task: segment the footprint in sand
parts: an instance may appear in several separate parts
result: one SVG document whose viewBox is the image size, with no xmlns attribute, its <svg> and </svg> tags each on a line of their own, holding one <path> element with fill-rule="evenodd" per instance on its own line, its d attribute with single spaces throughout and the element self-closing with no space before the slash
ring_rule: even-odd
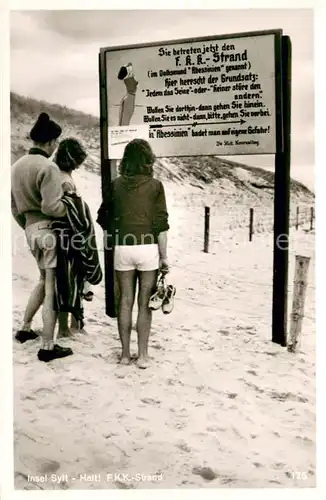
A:
<svg viewBox="0 0 326 500">
<path fill-rule="evenodd" d="M 29 400 L 35 401 L 36 399 L 35 397 L 29 394 L 25 395 L 27 396 L 22 396 L 22 398 L 20 399 L 24 400 L 22 401 Z"/>
<path fill-rule="evenodd" d="M 208 481 L 211 481 L 217 478 L 218 476 L 219 475 L 215 472 L 213 470 L 211 467 L 203 467 L 197 466 L 192 469 L 192 473 L 200 476 L 204 479 Z"/>
<path fill-rule="evenodd" d="M 105 439 L 109 439 L 116 436 L 118 434 L 114 433 L 110 433 L 106 434 L 103 434 L 103 436 Z"/>
<path fill-rule="evenodd" d="M 165 350 L 163 346 L 159 344 L 152 344 L 151 347 L 158 350 Z"/>
<path fill-rule="evenodd" d="M 220 432 L 224 432 L 228 429 L 225 427 L 218 426 L 216 425 L 211 425 L 213 426 L 209 426 L 206 428 L 207 432 L 213 432 L 215 433 Z"/>
<path fill-rule="evenodd" d="M 190 447 L 187 443 L 183 442 L 185 443 L 179 443 L 175 445 L 176 447 L 182 451 L 189 453 L 192 451 Z"/>
<path fill-rule="evenodd" d="M 181 430 L 185 428 L 186 427 L 186 423 L 182 422 L 179 422 L 174 425 L 174 426 L 177 430 Z"/>
<path fill-rule="evenodd" d="M 117 488 L 122 489 L 133 489 L 136 487 L 131 483 L 124 482 L 119 480 L 118 480 L 113 483 L 115 484 Z"/>
<path fill-rule="evenodd" d="M 220 481 L 222 485 L 223 484 L 227 484 L 234 483 L 236 480 L 236 478 L 227 476 L 223 476 L 225 477 L 222 477 Z"/>
<path fill-rule="evenodd" d="M 281 462 L 277 462 L 272 464 L 272 468 L 276 470 L 280 470 L 286 466 L 287 465 Z"/>
<path fill-rule="evenodd" d="M 87 322 L 90 323 L 91 323 L 102 326 L 110 327 L 111 325 L 108 323 L 100 320 L 96 318 L 90 317 L 91 318 L 87 318 Z"/>
<path fill-rule="evenodd" d="M 295 437 L 296 440 L 301 442 L 303 445 L 303 443 L 309 445 L 310 445 L 314 444 L 312 439 L 308 438 L 309 437 L 303 436 L 298 435 L 296 436 Z"/>
<path fill-rule="evenodd" d="M 161 404 L 161 401 L 157 399 L 149 398 L 141 398 L 141 402 L 143 402 L 145 404 L 153 405 L 157 405 Z"/>
<path fill-rule="evenodd" d="M 236 427 L 232 426 L 231 427 L 231 428 L 235 435 L 240 439 L 244 439 L 244 436 L 240 433 Z"/>
<path fill-rule="evenodd" d="M 184 386 L 184 383 L 180 380 L 176 379 L 172 379 L 170 378 L 168 379 L 167 379 L 166 383 L 168 384 L 166 385 L 174 386 L 178 385 L 180 386 Z"/>
<path fill-rule="evenodd" d="M 107 361 L 107 357 L 106 354 L 104 354 L 100 352 L 92 352 L 94 353 L 89 354 L 93 357 L 97 359 L 104 359 L 102 360 Z"/>
<path fill-rule="evenodd" d="M 257 468 L 261 468 L 264 466 L 259 462 L 253 462 L 253 465 Z"/>
<path fill-rule="evenodd" d="M 201 346 L 200 349 L 200 351 L 210 351 L 214 350 L 214 347 L 212 346 Z"/>
<path fill-rule="evenodd" d="M 290 392 L 286 392 L 282 393 L 276 391 L 272 391 L 269 398 L 274 399 L 282 402 L 289 401 L 295 401 L 305 403 L 309 402 L 308 401 L 308 399 L 302 396 L 294 394 Z"/>
<path fill-rule="evenodd" d="M 252 383 L 244 381 L 246 386 L 251 388 L 255 390 L 254 391 L 260 394 L 264 394 L 265 392 L 265 390 L 260 388 L 260 387 Z"/>
<path fill-rule="evenodd" d="M 58 461 L 52 460 L 47 460 L 41 464 L 40 468 L 40 472 L 43 474 L 52 474 L 57 472 L 60 467 L 60 463 Z"/>
<path fill-rule="evenodd" d="M 237 325 L 237 330 L 244 331 L 257 331 L 256 327 L 254 325 L 250 325 L 246 326 Z"/>
<path fill-rule="evenodd" d="M 36 390 L 33 392 L 39 396 L 46 396 L 54 394 L 54 391 L 46 388 L 40 388 Z"/>
</svg>

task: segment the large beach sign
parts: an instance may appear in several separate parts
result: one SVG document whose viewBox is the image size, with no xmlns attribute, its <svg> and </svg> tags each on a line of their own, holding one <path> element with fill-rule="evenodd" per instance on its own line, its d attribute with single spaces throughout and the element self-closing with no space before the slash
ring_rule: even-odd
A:
<svg viewBox="0 0 326 500">
<path fill-rule="evenodd" d="M 157 157 L 185 156 L 216 156 L 273 154 L 275 158 L 273 285 L 272 341 L 286 346 L 288 275 L 288 250 L 280 246 L 279 239 L 289 235 L 291 123 L 291 39 L 279 30 L 264 31 L 157 42 L 125 46 L 102 48 L 99 55 L 101 137 L 101 167 L 103 200 L 109 196 L 111 181 L 117 174 L 117 160 L 121 159 L 126 144 L 134 138 L 143 138 L 149 141 Z M 106 311 L 109 316 L 116 317 L 115 282 L 112 248 L 105 251 L 106 287 Z"/>
<path fill-rule="evenodd" d="M 276 153 L 276 85 L 275 38 L 281 34 L 277 31 L 234 35 L 225 38 L 215 37 L 150 44 L 108 48 L 105 52 L 109 147 L 109 158 L 114 159 L 121 158 L 123 139 L 117 145 L 111 137 L 126 136 L 125 143 L 133 137 L 143 137 L 148 139 L 157 157 L 182 156 L 272 154 Z"/>
</svg>

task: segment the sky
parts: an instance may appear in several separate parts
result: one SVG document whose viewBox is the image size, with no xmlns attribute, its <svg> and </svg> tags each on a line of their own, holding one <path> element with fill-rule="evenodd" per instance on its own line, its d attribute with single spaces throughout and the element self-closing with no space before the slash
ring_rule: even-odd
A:
<svg viewBox="0 0 326 500">
<path fill-rule="evenodd" d="M 11 50 L 10 58 L 11 70 L 11 90 L 20 94 L 67 106 L 99 116 L 98 75 L 98 54 L 100 47 L 130 44 L 242 32 L 273 29 L 282 29 L 283 33 L 290 36 L 292 43 L 292 124 L 291 175 L 314 189 L 314 52 L 313 9 L 272 9 L 216 10 L 126 10 L 86 11 L 66 10 L 12 11 L 10 22 Z M 252 165 L 273 169 L 274 157 L 267 155 L 229 158 Z"/>
</svg>

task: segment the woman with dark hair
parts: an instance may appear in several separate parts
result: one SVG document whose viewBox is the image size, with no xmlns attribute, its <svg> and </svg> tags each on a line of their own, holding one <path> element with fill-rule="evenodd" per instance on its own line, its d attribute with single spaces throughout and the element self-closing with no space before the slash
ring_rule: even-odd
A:
<svg viewBox="0 0 326 500">
<path fill-rule="evenodd" d="M 98 212 L 98 222 L 104 230 L 109 232 L 113 235 L 114 243 L 114 266 L 119 284 L 120 296 L 118 311 L 118 326 L 122 349 L 121 364 L 130 364 L 130 338 L 132 326 L 132 311 L 135 299 L 136 285 L 138 280 L 138 314 L 136 327 L 138 336 L 138 357 L 137 364 L 139 368 L 148 368 L 148 342 L 152 319 L 152 312 L 148 306 L 150 298 L 155 290 L 159 269 L 163 272 L 168 272 L 167 248 L 167 231 L 169 227 L 164 188 L 162 182 L 153 177 L 153 165 L 155 161 L 155 157 L 151 148 L 147 141 L 140 139 L 135 139 L 126 145 L 120 165 L 120 176 L 112 181 L 111 202 L 109 207 L 103 203 Z"/>
<path fill-rule="evenodd" d="M 62 187 L 64 194 L 71 193 L 77 193 L 76 185 L 72 176 L 72 172 L 80 167 L 87 157 L 87 154 L 81 143 L 76 138 L 68 138 L 61 141 L 56 152 L 54 160 L 61 172 L 62 182 Z M 59 313 L 59 336 L 69 336 L 71 332 L 69 329 L 80 331 L 80 326 L 79 324 L 72 315 L 70 328 L 68 325 L 68 313 Z M 87 281 L 84 283 L 83 296 L 86 300 L 92 300 L 93 293 L 90 288 L 90 285 Z"/>
<path fill-rule="evenodd" d="M 71 191 L 76 191 L 76 186 L 73 180 L 72 176 L 72 172 L 76 169 L 86 160 L 87 154 L 81 143 L 77 139 L 73 138 L 68 138 L 61 141 L 56 152 L 54 160 L 58 166 L 61 171 L 63 180 L 66 184 L 66 189 L 70 188 Z"/>
</svg>

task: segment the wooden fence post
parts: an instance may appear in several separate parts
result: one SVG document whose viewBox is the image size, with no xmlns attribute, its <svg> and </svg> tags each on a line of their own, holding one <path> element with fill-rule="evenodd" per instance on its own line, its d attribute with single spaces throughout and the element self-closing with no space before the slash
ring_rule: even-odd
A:
<svg viewBox="0 0 326 500">
<path fill-rule="evenodd" d="M 310 230 L 312 231 L 314 228 L 314 224 L 313 226 L 314 220 L 314 207 L 311 207 L 310 210 Z"/>
<path fill-rule="evenodd" d="M 288 343 L 287 350 L 290 352 L 296 352 L 301 333 L 304 314 L 305 297 L 306 295 L 308 273 L 310 258 L 302 256 L 296 255 L 295 270 L 293 294 L 292 309 L 291 319 L 290 336 Z"/>
<path fill-rule="evenodd" d="M 252 236 L 254 232 L 253 227 L 254 213 L 254 209 L 252 208 L 250 208 L 249 221 L 249 239 L 250 243 L 252 240 Z"/>
<path fill-rule="evenodd" d="M 300 209 L 298 205 L 297 207 L 296 212 L 296 230 L 298 230 L 299 226 L 299 213 Z"/>
<path fill-rule="evenodd" d="M 208 253 L 209 245 L 209 238 L 210 220 L 210 207 L 205 207 L 205 219 L 204 238 L 204 252 L 207 253 Z"/>
</svg>

